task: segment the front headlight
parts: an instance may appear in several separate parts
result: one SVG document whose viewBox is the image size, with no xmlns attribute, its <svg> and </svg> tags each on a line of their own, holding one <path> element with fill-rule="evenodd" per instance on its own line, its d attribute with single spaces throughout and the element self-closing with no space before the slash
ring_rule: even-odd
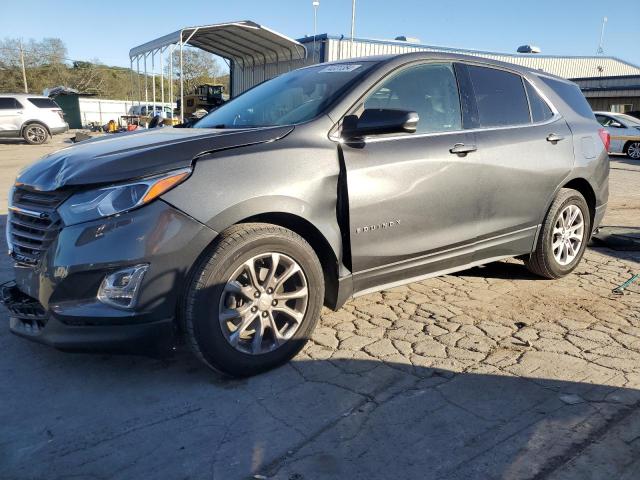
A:
<svg viewBox="0 0 640 480">
<path fill-rule="evenodd" d="M 161 175 L 87 191 L 76 193 L 63 203 L 58 212 L 66 225 L 72 225 L 125 212 L 137 208 L 150 202 L 185 180 L 191 174 L 191 168 L 174 171 Z"/>
</svg>

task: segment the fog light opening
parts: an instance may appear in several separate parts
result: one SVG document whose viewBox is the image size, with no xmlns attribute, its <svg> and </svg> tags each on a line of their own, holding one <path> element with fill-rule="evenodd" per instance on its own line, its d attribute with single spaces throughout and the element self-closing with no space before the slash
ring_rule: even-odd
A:
<svg viewBox="0 0 640 480">
<path fill-rule="evenodd" d="M 114 272 L 105 277 L 100 286 L 97 297 L 101 302 L 111 306 L 130 309 L 135 306 L 137 299 L 137 295 L 144 276 L 148 268 L 149 264 L 141 264 Z"/>
</svg>

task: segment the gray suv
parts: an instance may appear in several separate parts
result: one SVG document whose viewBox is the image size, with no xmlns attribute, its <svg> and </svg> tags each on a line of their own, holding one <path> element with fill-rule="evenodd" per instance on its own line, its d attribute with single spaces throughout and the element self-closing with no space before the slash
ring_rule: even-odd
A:
<svg viewBox="0 0 640 480">
<path fill-rule="evenodd" d="M 310 337 L 324 305 L 336 310 L 352 297 L 510 257 L 521 257 L 530 271 L 549 280 L 567 275 L 578 265 L 589 239 L 604 215 L 608 196 L 608 134 L 602 130 L 577 86 L 560 78 L 508 64 L 452 54 L 418 53 L 396 56 L 372 57 L 306 67 L 263 83 L 204 117 L 192 128 L 167 128 L 90 140 L 49 155 L 21 172 L 11 192 L 7 239 L 15 264 L 15 284 L 6 286 L 1 295 L 11 314 L 10 330 L 21 336 L 65 350 L 142 350 L 170 347 L 178 334 L 207 366 L 231 375 L 244 376 L 267 370 L 292 358 Z"/>
</svg>

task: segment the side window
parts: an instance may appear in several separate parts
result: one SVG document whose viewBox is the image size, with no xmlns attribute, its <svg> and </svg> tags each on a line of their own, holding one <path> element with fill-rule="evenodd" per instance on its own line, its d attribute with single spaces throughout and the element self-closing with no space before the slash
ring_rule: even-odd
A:
<svg viewBox="0 0 640 480">
<path fill-rule="evenodd" d="M 586 118 L 592 119 L 594 118 L 594 114 L 590 106 L 578 86 L 572 83 L 565 82 L 541 76 L 541 80 L 551 88 L 575 113 Z"/>
<path fill-rule="evenodd" d="M 529 82 L 525 81 L 525 84 L 530 105 L 533 122 L 541 122 L 549 120 L 553 117 L 553 113 L 548 105 L 540 96 L 535 89 Z"/>
<path fill-rule="evenodd" d="M 14 98 L 10 98 L 4 97 L 5 98 L 0 98 L 0 109 L 6 110 L 11 109 L 17 109 L 21 107 L 19 105 Z"/>
<path fill-rule="evenodd" d="M 620 123 L 611 117 L 606 116 L 602 115 L 596 115 L 597 120 L 602 126 L 607 127 L 613 126 L 613 124 Z"/>
<path fill-rule="evenodd" d="M 367 98 L 364 103 L 364 109 L 391 109 L 413 111 L 420 115 L 416 133 L 426 133 L 461 130 L 461 115 L 460 104 L 456 80 L 452 66 L 448 64 L 427 64 L 407 68 L 386 81 L 371 94 Z"/>
<path fill-rule="evenodd" d="M 57 109 L 60 108 L 54 101 L 48 98 L 28 98 L 29 101 L 37 107 L 40 108 L 53 108 Z"/>
<path fill-rule="evenodd" d="M 475 95 L 478 111 L 480 127 L 494 127 L 527 124 L 531 122 L 529 108 L 522 78 L 518 75 L 508 72 L 491 68 L 468 65 L 468 70 Z"/>
</svg>

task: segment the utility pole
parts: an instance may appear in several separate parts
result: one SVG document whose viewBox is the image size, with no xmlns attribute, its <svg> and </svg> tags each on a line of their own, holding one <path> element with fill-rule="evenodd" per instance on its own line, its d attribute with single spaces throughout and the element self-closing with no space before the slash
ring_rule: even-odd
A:
<svg viewBox="0 0 640 480">
<path fill-rule="evenodd" d="M 24 58 L 24 53 L 22 43 L 22 41 L 19 41 L 20 58 L 23 78 L 24 88 L 24 92 L 28 94 L 28 87 L 27 82 L 25 65 Z"/>
<path fill-rule="evenodd" d="M 602 23 L 600 41 L 599 46 L 597 52 L 598 55 L 602 55 L 604 54 L 604 50 L 603 46 L 604 40 L 605 26 L 609 18 L 605 17 L 604 16 Z"/>
</svg>

